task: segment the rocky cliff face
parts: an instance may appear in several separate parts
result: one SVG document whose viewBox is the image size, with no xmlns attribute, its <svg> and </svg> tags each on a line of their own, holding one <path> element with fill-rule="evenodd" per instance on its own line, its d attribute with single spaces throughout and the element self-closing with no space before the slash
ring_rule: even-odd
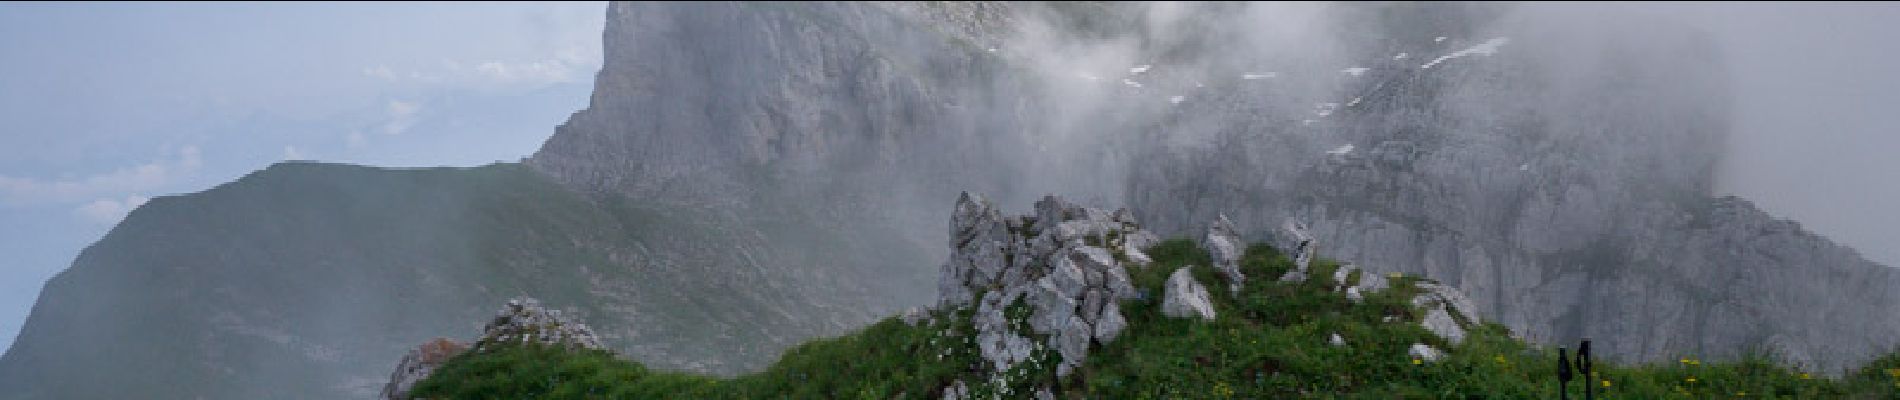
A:
<svg viewBox="0 0 1900 400">
<path fill-rule="evenodd" d="M 925 244 L 940 239 L 929 224 L 934 202 L 960 190 L 991 191 L 1007 202 L 1028 201 L 1025 192 L 1055 191 L 1093 199 L 1121 198 L 1166 236 L 1195 233 L 1189 223 L 1227 215 L 1239 226 L 1275 227 L 1290 219 L 1306 224 L 1328 253 L 1377 271 L 1424 274 L 1468 291 L 1481 311 L 1537 340 L 1553 342 L 1592 337 L 1611 358 L 1658 359 L 1683 354 L 1722 357 L 1759 349 L 1823 370 L 1838 370 L 1900 343 L 1896 273 L 1737 200 L 1711 197 L 1713 176 L 1728 127 L 1724 69 L 1718 53 L 1694 32 L 1651 20 L 1553 21 L 1498 5 L 1344 5 L 1282 10 L 1327 23 L 1306 30 L 1250 31 L 1262 14 L 1240 5 L 894 5 L 616 4 L 610 8 L 608 59 L 593 104 L 566 125 L 529 164 L 583 190 L 670 196 L 740 209 L 796 198 L 815 210 L 869 210 L 886 216 L 886 230 Z M 756 173 L 782 186 L 765 191 L 744 181 Z M 1075 49 L 1113 48 L 1116 58 Z M 1281 37 L 1311 39 L 1311 45 L 1287 45 Z M 845 220 L 854 213 L 820 211 Z M 1091 65 L 1100 58 L 1126 65 Z"/>
<path fill-rule="evenodd" d="M 1244 226 L 1266 226 L 1288 218 L 1309 223 L 1327 253 L 1381 272 L 1403 272 L 1438 278 L 1472 293 L 1482 312 L 1541 342 L 1567 342 L 1593 337 L 1603 353 L 1626 360 L 1657 360 L 1686 354 L 1721 358 L 1762 350 L 1801 364 L 1836 373 L 1900 344 L 1900 275 L 1737 199 L 1710 197 L 1715 164 L 1727 128 L 1721 65 L 1708 46 L 1690 31 L 1626 22 L 1582 46 L 1520 21 L 1501 20 L 1452 45 L 1405 45 L 1415 54 L 1467 54 L 1454 59 L 1376 62 L 1330 101 L 1339 108 L 1324 114 L 1278 109 L 1248 93 L 1212 93 L 1224 103 L 1184 107 L 1177 123 L 1157 130 L 1158 134 L 1209 138 L 1203 143 L 1149 148 L 1129 182 L 1130 205 L 1155 221 L 1197 221 L 1225 213 Z M 1184 233 L 1189 227 L 1157 226 L 1160 232 Z"/>
</svg>

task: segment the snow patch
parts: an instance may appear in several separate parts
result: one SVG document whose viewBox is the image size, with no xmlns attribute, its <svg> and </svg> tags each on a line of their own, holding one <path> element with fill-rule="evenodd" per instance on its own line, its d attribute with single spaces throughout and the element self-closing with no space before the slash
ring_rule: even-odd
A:
<svg viewBox="0 0 1900 400">
<path fill-rule="evenodd" d="M 1122 83 L 1128 86 L 1136 88 L 1140 88 L 1143 86 L 1138 82 L 1127 79 L 1122 79 Z"/>
<path fill-rule="evenodd" d="M 1472 47 L 1439 57 L 1419 67 L 1423 69 L 1428 69 L 1444 61 L 1474 54 L 1488 56 L 1495 54 L 1499 47 L 1509 43 L 1509 39 L 1501 37 L 1490 39 L 1485 42 Z"/>
<path fill-rule="evenodd" d="M 1177 95 L 1169 97 L 1168 101 L 1172 104 L 1178 104 L 1184 101 L 1184 96 Z"/>
<path fill-rule="evenodd" d="M 1277 72 L 1265 72 L 1263 73 L 1251 73 L 1243 74 L 1241 79 L 1247 80 L 1268 79 L 1277 77 Z"/>
<path fill-rule="evenodd" d="M 1327 154 L 1332 155 L 1343 155 L 1351 152 L 1354 150 L 1354 146 L 1351 144 L 1345 144 L 1334 149 L 1326 152 Z"/>
<path fill-rule="evenodd" d="M 1129 69 L 1130 74 L 1140 74 L 1146 72 L 1153 66 L 1144 64 L 1133 67 Z"/>
<path fill-rule="evenodd" d="M 1339 104 L 1337 103 L 1321 103 L 1316 105 L 1314 113 L 1323 117 L 1328 116 L 1338 108 Z"/>
<path fill-rule="evenodd" d="M 1344 73 L 1349 74 L 1356 77 L 1361 76 L 1365 72 L 1369 70 L 1369 68 L 1361 67 L 1352 67 L 1350 68 L 1342 69 L 1341 72 Z"/>
<path fill-rule="evenodd" d="M 1441 37 L 1437 37 L 1432 41 L 1437 42 L 1441 42 L 1447 39 L 1447 37 L 1439 36 Z"/>
<path fill-rule="evenodd" d="M 1403 53 L 1399 53 L 1392 58 L 1395 60 L 1401 60 L 1405 59 L 1409 57 L 1409 53 L 1405 53 L 1401 52 Z"/>
</svg>

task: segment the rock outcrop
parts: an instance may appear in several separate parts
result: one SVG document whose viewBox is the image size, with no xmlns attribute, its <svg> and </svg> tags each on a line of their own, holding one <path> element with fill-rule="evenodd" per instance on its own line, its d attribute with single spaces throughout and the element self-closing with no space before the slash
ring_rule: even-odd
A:
<svg viewBox="0 0 1900 400">
<path fill-rule="evenodd" d="M 1147 260 L 1142 247 L 1157 242 L 1152 234 L 1142 230 L 1128 212 L 1112 212 L 1074 205 L 1052 195 L 1034 204 L 1034 214 L 1005 217 L 988 199 L 965 192 L 956 201 L 950 223 L 951 254 L 940 270 L 938 309 L 974 307 L 975 340 L 990 372 L 1000 374 L 1033 359 L 1041 352 L 1052 351 L 1062 359 L 1054 368 L 1058 376 L 1067 376 L 1085 360 L 1091 346 L 1112 342 L 1128 324 L 1117 302 L 1139 297 L 1125 269 L 1144 265 L 1133 260 Z M 1026 311 L 1019 320 L 1012 320 L 1013 308 Z"/>
<path fill-rule="evenodd" d="M 502 310 L 484 328 L 482 336 L 475 343 L 475 351 L 481 351 L 488 347 L 502 344 L 554 346 L 578 350 L 600 350 L 604 348 L 597 336 L 586 324 L 563 316 L 561 310 L 549 310 L 541 307 L 539 301 L 532 298 L 522 297 L 510 300 Z"/>
<path fill-rule="evenodd" d="M 444 338 L 438 338 L 428 342 L 409 352 L 398 364 L 381 393 L 380 400 L 409 400 L 408 395 L 415 385 L 426 378 L 447 360 L 467 350 L 467 345 Z"/>
<path fill-rule="evenodd" d="M 537 299 L 525 297 L 519 297 L 508 301 L 492 320 L 484 326 L 482 335 L 471 346 L 443 338 L 434 339 L 409 352 L 400 362 L 382 391 L 380 398 L 386 400 L 406 400 L 414 385 L 425 379 L 447 360 L 466 351 L 486 351 L 501 345 L 529 345 L 559 347 L 571 350 L 601 350 L 605 349 L 596 335 L 586 324 L 563 314 L 560 310 L 549 310 L 542 307 Z"/>
</svg>

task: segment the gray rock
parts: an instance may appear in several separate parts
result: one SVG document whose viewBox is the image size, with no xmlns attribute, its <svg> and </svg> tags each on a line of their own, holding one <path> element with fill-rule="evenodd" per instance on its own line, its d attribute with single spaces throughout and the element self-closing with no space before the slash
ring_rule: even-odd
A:
<svg viewBox="0 0 1900 400">
<path fill-rule="evenodd" d="M 1161 241 L 1159 236 L 1151 232 L 1143 230 L 1139 230 L 1125 235 L 1123 241 L 1124 248 L 1137 251 L 1144 251 Z"/>
<path fill-rule="evenodd" d="M 1465 336 L 1465 329 L 1451 317 L 1444 307 L 1430 308 L 1421 320 L 1421 324 L 1425 329 L 1455 345 L 1461 343 Z"/>
<path fill-rule="evenodd" d="M 1244 284 L 1246 278 L 1239 268 L 1239 261 L 1243 255 L 1245 245 L 1232 223 L 1225 215 L 1221 215 L 1208 228 L 1202 242 L 1203 247 L 1209 254 L 1212 260 L 1215 271 L 1226 280 L 1231 293 L 1238 293 Z"/>
<path fill-rule="evenodd" d="M 1408 354 L 1412 359 L 1427 362 L 1435 362 L 1440 360 L 1445 355 L 1442 351 L 1427 345 L 1419 343 L 1414 343 L 1408 349 Z"/>
<path fill-rule="evenodd" d="M 940 281 L 939 307 L 967 307 L 972 293 L 984 293 L 974 304 L 973 325 L 977 333 L 974 338 L 989 373 L 1000 373 L 1029 360 L 1038 349 L 1053 349 L 1064 361 L 1055 366 L 1059 375 L 1066 375 L 1085 362 L 1091 343 L 1112 341 L 1128 324 L 1116 301 L 1138 296 L 1123 264 L 1110 250 L 1123 245 L 1110 238 L 1153 237 L 1132 222 L 1132 215 L 1110 213 L 1065 202 L 1060 197 L 1048 196 L 1036 203 L 1036 216 L 1000 217 L 981 196 L 966 195 L 959 199 L 952 232 L 964 233 L 968 241 L 955 242 Z M 1018 299 L 1028 302 L 1027 331 L 1008 320 L 1006 309 Z M 1001 226 L 1000 230 L 982 226 Z"/>
<path fill-rule="evenodd" d="M 911 307 L 906 309 L 900 316 L 901 321 L 910 326 L 928 325 L 929 313 L 920 308 L 916 307 Z"/>
<path fill-rule="evenodd" d="M 1339 266 L 1334 272 L 1330 285 L 1343 289 L 1352 286 L 1355 282 L 1349 281 L 1353 273 L 1360 271 L 1357 267 L 1349 263 Z"/>
<path fill-rule="evenodd" d="M 1329 335 L 1328 340 L 1328 345 L 1336 347 L 1342 347 L 1346 345 L 1346 343 L 1342 336 L 1336 333 L 1334 333 Z"/>
<path fill-rule="evenodd" d="M 497 316 L 484 327 L 482 337 L 475 342 L 474 351 L 483 351 L 494 344 L 507 343 L 531 343 L 575 349 L 598 350 L 603 349 L 600 339 L 584 324 L 561 316 L 559 310 L 546 310 L 533 298 L 521 297 L 510 300 Z"/>
<path fill-rule="evenodd" d="M 1121 332 L 1127 327 L 1127 322 L 1116 302 L 1109 302 L 1103 306 L 1101 311 L 1094 324 L 1094 337 L 1097 342 L 1104 344 L 1108 344 L 1118 337 Z"/>
<path fill-rule="evenodd" d="M 467 346 L 447 339 L 439 338 L 428 342 L 409 352 L 400 362 L 382 391 L 379 398 L 385 400 L 407 400 L 414 385 L 430 376 L 435 369 L 454 356 L 466 351 Z"/>
<path fill-rule="evenodd" d="M 1413 299 L 1412 304 L 1416 307 L 1430 307 L 1437 306 L 1448 308 L 1460 318 L 1469 323 L 1476 323 L 1479 319 L 1475 312 L 1476 307 L 1472 301 L 1456 288 L 1432 282 L 1419 282 L 1416 286 L 1424 292 Z"/>
<path fill-rule="evenodd" d="M 1195 280 L 1190 272 L 1191 266 L 1184 266 L 1172 273 L 1165 284 L 1165 293 L 1162 305 L 1162 310 L 1165 315 L 1176 318 L 1198 317 L 1205 320 L 1213 320 L 1216 316 L 1207 289 Z"/>
<path fill-rule="evenodd" d="M 1282 225 L 1280 233 L 1284 236 L 1280 240 L 1284 252 L 1294 259 L 1296 271 L 1300 272 L 1304 276 L 1316 254 L 1316 241 L 1307 229 L 1306 225 L 1288 218 Z"/>
<path fill-rule="evenodd" d="M 1080 366 L 1086 359 L 1091 341 L 1093 328 L 1079 316 L 1072 316 L 1057 334 L 1052 337 L 1054 341 L 1054 347 L 1063 359 L 1057 369 L 1057 377 L 1065 377 L 1076 368 Z"/>
<path fill-rule="evenodd" d="M 947 386 L 943 390 L 942 400 L 964 400 L 970 398 L 969 394 L 969 390 L 966 384 L 962 380 L 958 380 Z"/>
</svg>

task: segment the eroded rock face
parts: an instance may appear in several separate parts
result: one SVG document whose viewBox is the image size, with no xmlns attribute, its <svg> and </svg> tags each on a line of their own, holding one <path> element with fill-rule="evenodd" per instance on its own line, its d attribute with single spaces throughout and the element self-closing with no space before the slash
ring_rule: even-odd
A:
<svg viewBox="0 0 1900 400">
<path fill-rule="evenodd" d="M 1207 289 L 1194 278 L 1190 270 L 1193 266 L 1184 266 L 1171 274 L 1165 285 L 1165 293 L 1162 305 L 1162 310 L 1165 315 L 1177 318 L 1198 317 L 1205 320 L 1213 320 L 1216 316 Z"/>
<path fill-rule="evenodd" d="M 954 206 L 949 229 L 953 251 L 941 269 L 938 304 L 939 309 L 975 306 L 974 323 L 979 351 L 991 372 L 1004 372 L 1034 358 L 1038 351 L 1054 351 L 1063 359 L 1056 367 L 1058 376 L 1066 376 L 1084 361 L 1092 344 L 1112 342 L 1127 325 L 1117 302 L 1138 296 L 1125 268 L 1143 266 L 1148 258 L 1141 249 L 1156 242 L 1154 234 L 1143 231 L 1129 213 L 1107 211 L 1079 206 L 1050 195 L 1035 204 L 1032 215 L 1004 217 L 994 205 L 980 195 L 963 193 Z M 1021 322 L 1010 320 L 1011 307 L 1026 307 L 1028 312 Z"/>
<path fill-rule="evenodd" d="M 510 300 L 494 319 L 486 325 L 482 336 L 475 344 L 476 352 L 500 344 L 534 344 L 563 347 L 579 350 L 599 350 L 603 348 L 598 337 L 586 324 L 563 316 L 561 310 L 549 310 L 541 307 L 537 299 L 523 297 Z"/>
<path fill-rule="evenodd" d="M 449 359 L 467 350 L 467 345 L 444 338 L 438 338 L 425 343 L 404 356 L 382 391 L 380 398 L 386 400 L 407 400 L 409 391 L 418 383 L 429 376 L 437 368 Z"/>
</svg>

